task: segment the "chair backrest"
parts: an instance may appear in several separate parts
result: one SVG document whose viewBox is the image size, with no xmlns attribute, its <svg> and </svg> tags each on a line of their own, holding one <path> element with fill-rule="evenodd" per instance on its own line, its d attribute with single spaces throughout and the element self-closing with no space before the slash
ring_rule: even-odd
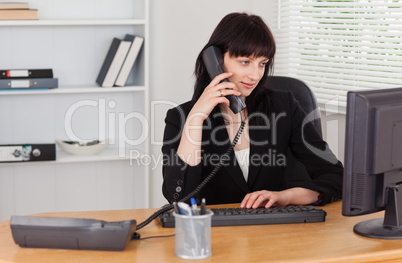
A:
<svg viewBox="0 0 402 263">
<path fill-rule="evenodd" d="M 303 82 L 297 79 L 289 77 L 277 76 L 271 76 L 268 82 L 268 87 L 272 89 L 289 90 L 293 93 L 295 97 L 298 101 L 303 110 L 308 114 L 318 108 L 318 104 L 315 96 L 311 89 Z M 287 167 L 285 171 L 285 175 L 288 183 L 288 187 L 292 187 L 292 184 L 300 181 L 311 180 L 303 164 L 296 160 L 289 149 L 287 155 Z M 322 137 L 321 118 L 318 118 L 311 122 L 316 129 Z"/>
</svg>

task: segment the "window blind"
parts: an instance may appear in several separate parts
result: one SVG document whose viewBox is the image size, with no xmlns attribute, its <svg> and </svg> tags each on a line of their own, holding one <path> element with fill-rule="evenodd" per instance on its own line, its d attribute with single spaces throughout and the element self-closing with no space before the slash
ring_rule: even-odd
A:
<svg viewBox="0 0 402 263">
<path fill-rule="evenodd" d="M 402 1 L 380 0 L 347 0 L 343 1 L 327 0 L 278 0 L 278 24 L 274 31 L 278 48 L 276 59 L 275 74 L 286 75 L 294 77 L 304 81 L 313 89 L 320 103 L 334 102 L 341 106 L 346 106 L 346 92 L 353 90 L 376 89 L 402 86 Z"/>
</svg>

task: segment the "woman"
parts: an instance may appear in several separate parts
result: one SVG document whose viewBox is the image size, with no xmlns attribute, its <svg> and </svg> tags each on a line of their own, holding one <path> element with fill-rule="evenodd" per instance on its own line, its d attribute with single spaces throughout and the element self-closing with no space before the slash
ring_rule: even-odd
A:
<svg viewBox="0 0 402 263">
<path fill-rule="evenodd" d="M 283 206 L 291 204 L 312 204 L 323 205 L 341 198 L 343 166 L 339 161 L 334 164 L 323 159 L 310 151 L 302 137 L 302 127 L 308 144 L 318 149 L 326 149 L 326 144 L 311 124 L 303 125 L 303 121 L 306 115 L 300 107 L 290 91 L 270 90 L 266 83 L 272 70 L 275 51 L 275 44 L 272 34 L 267 26 L 260 17 L 244 13 L 231 13 L 224 17 L 218 25 L 202 51 L 211 46 L 219 47 L 224 57 L 223 68 L 225 72 L 211 80 L 203 62 L 201 52 L 197 59 L 195 72 L 196 78 L 195 88 L 192 100 L 168 111 L 165 121 L 164 143 L 162 150 L 164 155 L 163 174 L 163 193 L 169 202 L 178 201 L 196 188 L 204 178 L 208 176 L 222 157 L 222 166 L 216 175 L 197 196 L 206 198 L 208 204 L 231 203 L 241 203 L 241 207 L 251 208 L 277 206 Z M 286 166 L 286 152 L 289 147 L 292 151 L 293 155 L 306 166 L 312 180 L 301 182 L 295 187 L 287 188 L 287 182 L 283 174 Z M 227 95 L 241 96 L 247 107 L 237 115 L 230 110 Z M 226 152 L 234 138 L 242 120 L 246 121 L 245 128 L 228 159 L 221 156 Z M 230 82 L 221 82 L 227 77 Z"/>
</svg>

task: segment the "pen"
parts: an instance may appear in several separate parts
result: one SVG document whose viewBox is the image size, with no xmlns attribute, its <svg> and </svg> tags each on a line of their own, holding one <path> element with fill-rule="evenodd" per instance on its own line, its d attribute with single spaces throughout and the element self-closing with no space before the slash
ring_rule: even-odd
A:
<svg viewBox="0 0 402 263">
<path fill-rule="evenodd" d="M 198 215 L 196 200 L 193 196 L 190 200 L 192 209 L 193 215 Z"/>
<path fill-rule="evenodd" d="M 179 202 L 177 203 L 180 214 L 190 216 L 192 215 L 192 212 L 190 207 L 187 203 L 181 202 Z"/>
<path fill-rule="evenodd" d="M 205 198 L 202 198 L 201 203 L 200 213 L 201 215 L 205 215 L 206 213 L 206 202 Z"/>
<path fill-rule="evenodd" d="M 182 225 L 184 236 L 185 243 L 187 243 L 189 247 L 189 248 L 194 256 L 197 255 L 197 249 L 199 248 L 197 236 L 198 236 L 196 230 L 195 225 L 193 220 L 183 220 L 181 223 Z M 181 215 L 190 216 L 192 216 L 192 210 L 188 204 L 183 202 L 178 202 L 177 205 Z M 175 223 L 176 225 L 175 226 L 177 227 L 177 223 Z"/>
</svg>

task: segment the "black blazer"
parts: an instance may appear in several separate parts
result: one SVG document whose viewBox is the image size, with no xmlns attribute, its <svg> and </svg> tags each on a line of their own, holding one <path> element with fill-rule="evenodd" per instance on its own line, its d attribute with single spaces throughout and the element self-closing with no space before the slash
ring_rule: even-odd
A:
<svg viewBox="0 0 402 263">
<path fill-rule="evenodd" d="M 270 94 L 274 109 L 274 117 L 266 126 L 249 126 L 250 146 L 250 162 L 248 179 L 246 183 L 233 151 L 215 176 L 198 196 L 200 198 L 205 197 L 208 204 L 237 203 L 241 202 L 246 194 L 259 190 L 267 190 L 278 191 L 287 189 L 287 181 L 283 174 L 286 164 L 286 153 L 289 146 L 295 158 L 304 164 L 311 178 L 309 181 L 304 181 L 292 186 L 297 186 L 321 192 L 321 205 L 341 199 L 342 193 L 342 184 L 343 166 L 335 157 L 311 123 L 303 124 L 306 115 L 290 91 L 275 90 Z M 165 119 L 166 124 L 162 149 L 164 157 L 163 168 L 163 193 L 166 199 L 170 202 L 178 201 L 196 188 L 203 179 L 211 172 L 218 162 L 219 157 L 226 152 L 230 145 L 228 134 L 218 107 L 217 106 L 204 122 L 202 140 L 202 162 L 195 166 L 190 166 L 176 154 L 185 120 L 196 101 L 191 101 L 169 110 Z M 312 146 L 316 153 L 311 152 Z"/>
</svg>

